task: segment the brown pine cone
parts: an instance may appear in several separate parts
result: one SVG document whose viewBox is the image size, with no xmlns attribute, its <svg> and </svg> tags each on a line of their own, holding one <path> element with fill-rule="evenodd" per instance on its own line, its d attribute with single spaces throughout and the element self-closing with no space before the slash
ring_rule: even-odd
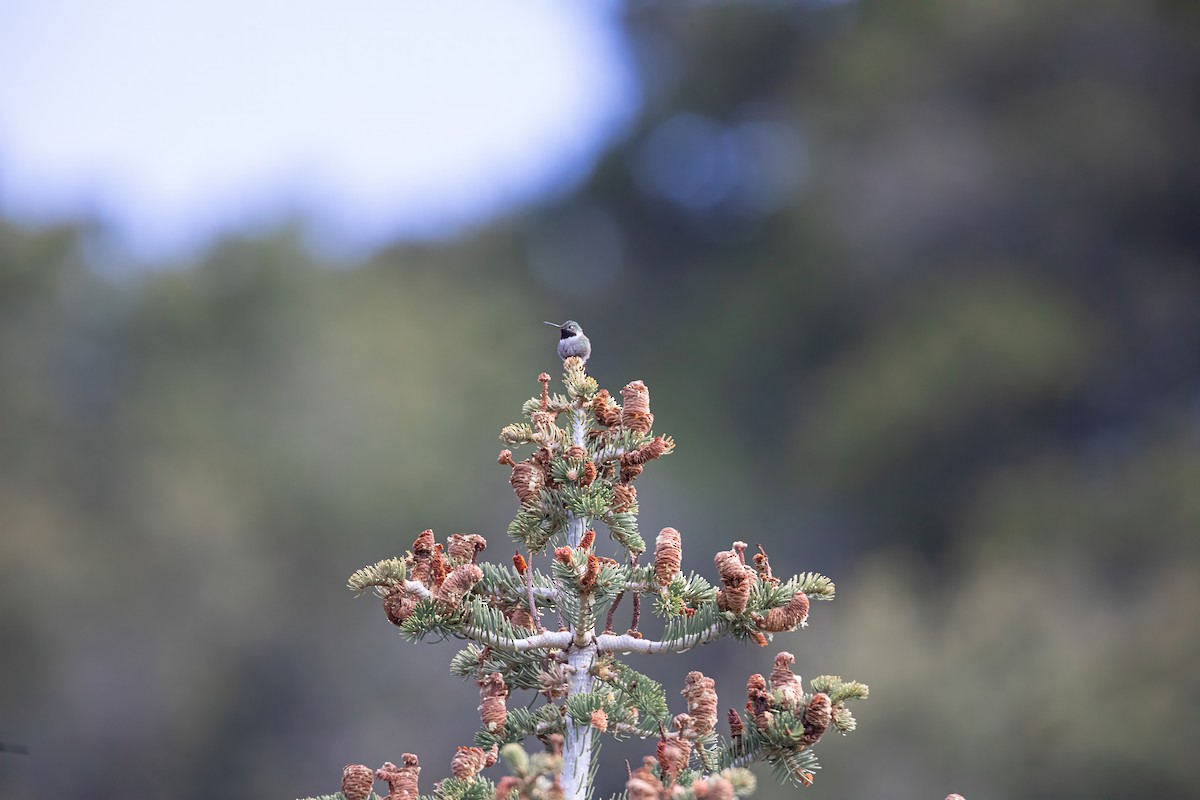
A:
<svg viewBox="0 0 1200 800">
<path fill-rule="evenodd" d="M 447 548 L 451 563 L 455 566 L 469 562 L 473 564 L 478 553 L 486 549 L 487 543 L 485 538 L 477 534 L 465 534 L 459 533 L 449 535 Z"/>
<path fill-rule="evenodd" d="M 714 563 L 723 582 L 744 580 L 745 566 L 735 551 L 719 551 L 714 558 Z"/>
<path fill-rule="evenodd" d="M 415 540 L 412 548 L 413 556 L 410 569 L 410 579 L 422 583 L 428 587 L 431 583 L 431 564 L 436 542 L 432 530 L 426 529 Z"/>
<path fill-rule="evenodd" d="M 684 688 L 681 693 L 686 699 L 688 706 L 688 714 L 692 717 L 691 730 L 698 736 L 706 736 L 715 730 L 717 718 L 717 697 L 714 680 L 697 671 L 692 671 L 687 674 Z"/>
<path fill-rule="evenodd" d="M 395 625 L 400 625 L 412 614 L 418 602 L 418 598 L 405 590 L 402 586 L 397 586 L 389 591 L 383 600 L 383 607 L 390 622 Z"/>
<path fill-rule="evenodd" d="M 618 484 L 613 487 L 613 512 L 620 512 L 627 511 L 637 501 L 637 492 L 634 486 L 626 484 Z"/>
<path fill-rule="evenodd" d="M 434 547 L 430 562 L 430 588 L 435 590 L 442 585 L 446 578 L 448 569 L 443 546 L 438 542 Z"/>
<path fill-rule="evenodd" d="M 734 800 L 735 794 L 733 784 L 727 779 L 717 775 L 708 777 L 693 784 L 696 800 Z"/>
<path fill-rule="evenodd" d="M 770 685 L 772 690 L 780 699 L 782 705 L 789 710 L 794 711 L 798 710 L 803 700 L 803 687 L 800 678 L 792 672 L 791 665 L 796 660 L 791 653 L 785 651 L 779 653 L 774 660 L 774 666 L 770 676 Z"/>
<path fill-rule="evenodd" d="M 608 717 L 606 713 L 603 709 L 598 709 L 592 712 L 590 719 L 591 726 L 602 733 L 607 731 L 608 727 Z"/>
<path fill-rule="evenodd" d="M 516 464 L 512 469 L 510 481 L 514 491 L 522 505 L 532 505 L 538 498 L 539 493 L 545 484 L 545 473 L 536 463 L 529 461 L 523 461 Z"/>
<path fill-rule="evenodd" d="M 455 778 L 466 781 L 473 781 L 480 770 L 484 768 L 486 757 L 485 751 L 478 747 L 459 747 L 452 760 L 451 771 Z"/>
<path fill-rule="evenodd" d="M 673 784 L 681 772 L 686 769 L 690 760 L 691 742 L 673 735 L 660 740 L 657 746 L 657 757 L 661 775 L 666 783 Z"/>
<path fill-rule="evenodd" d="M 769 559 L 765 551 L 760 545 L 758 548 L 760 552 L 753 556 L 753 565 L 759 579 L 767 583 L 777 585 L 781 582 L 773 574 L 770 566 Z"/>
<path fill-rule="evenodd" d="M 435 593 L 435 597 L 443 613 L 450 613 L 458 609 L 466 595 L 476 583 L 482 579 L 483 575 L 482 571 L 476 564 L 466 564 L 455 568 L 448 576 Z"/>
<path fill-rule="evenodd" d="M 621 391 L 623 402 L 623 417 L 631 413 L 642 414 L 649 414 L 650 408 L 649 390 L 643 381 L 639 380 L 628 383 Z"/>
<path fill-rule="evenodd" d="M 727 719 L 730 730 L 731 737 L 735 739 L 744 735 L 745 726 L 740 716 L 735 709 L 730 708 L 727 712 Z"/>
<path fill-rule="evenodd" d="M 728 610 L 740 615 L 745 612 L 748 605 L 751 586 L 750 582 L 742 579 L 740 582 L 728 583 L 717 594 L 717 606 L 723 610 Z"/>
<path fill-rule="evenodd" d="M 803 716 L 804 734 L 800 742 L 806 746 L 810 746 L 818 741 L 828 727 L 832 719 L 832 705 L 829 697 L 823 693 L 816 693 L 811 699 L 806 707 Z"/>
<path fill-rule="evenodd" d="M 641 464 L 626 463 L 622 457 L 620 472 L 620 479 L 622 483 L 629 484 L 641 474 L 644 468 Z"/>
<path fill-rule="evenodd" d="M 626 410 L 622 412 L 621 419 L 622 426 L 632 431 L 644 434 L 648 433 L 652 430 L 654 418 L 653 414 L 647 413 L 631 412 Z"/>
<path fill-rule="evenodd" d="M 797 591 L 785 606 L 769 610 L 765 616 L 756 616 L 755 620 L 760 630 L 774 633 L 792 630 L 806 621 L 809 611 L 809 600 L 806 594 L 801 591 Z"/>
<path fill-rule="evenodd" d="M 349 764 L 344 767 L 342 781 L 342 792 L 347 800 L 365 800 L 371 795 L 374 781 L 374 772 L 364 764 Z"/>
<path fill-rule="evenodd" d="M 584 487 L 589 486 L 594 482 L 597 476 L 597 468 L 594 462 L 589 460 L 584 463 L 582 470 L 579 475 L 579 484 Z"/>
<path fill-rule="evenodd" d="M 479 709 L 483 728 L 492 733 L 503 730 L 507 721 L 506 698 L 509 692 L 501 674 L 496 671 L 476 681 L 480 691 L 480 705 Z"/>
<path fill-rule="evenodd" d="M 577 445 L 572 445 L 567 448 L 564 454 L 564 458 L 569 461 L 573 461 L 582 462 L 586 460 L 588 453 L 584 447 Z"/>
<path fill-rule="evenodd" d="M 661 783 L 652 778 L 648 779 L 634 775 L 627 780 L 626 789 L 627 800 L 658 800 L 663 787 Z"/>
<path fill-rule="evenodd" d="M 679 531 L 669 526 L 661 530 L 656 540 L 654 567 L 656 582 L 661 589 L 670 585 L 675 575 L 680 572 L 681 564 L 681 535 Z"/>
<path fill-rule="evenodd" d="M 579 585 L 582 590 L 589 593 L 595 586 L 599 570 L 599 559 L 592 553 L 588 553 L 584 573 L 579 579 Z"/>
<path fill-rule="evenodd" d="M 761 731 L 765 732 L 770 729 L 773 716 L 770 710 L 770 699 L 765 690 L 755 688 L 749 691 L 750 698 L 748 709 L 752 714 L 756 727 Z"/>
<path fill-rule="evenodd" d="M 528 607 L 522 604 L 514 607 L 506 615 L 510 623 L 516 627 L 528 629 L 534 629 L 535 625 L 532 615 Z"/>
<path fill-rule="evenodd" d="M 419 794 L 418 782 L 420 770 L 419 762 L 416 755 L 406 752 L 402 757 L 403 766 L 398 768 L 391 762 L 387 762 L 374 774 L 377 779 L 387 782 L 389 786 L 388 800 L 418 800 Z"/>
</svg>

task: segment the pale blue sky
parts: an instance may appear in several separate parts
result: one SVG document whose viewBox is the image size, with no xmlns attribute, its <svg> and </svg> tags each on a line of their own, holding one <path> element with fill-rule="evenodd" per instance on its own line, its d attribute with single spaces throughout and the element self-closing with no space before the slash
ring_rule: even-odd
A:
<svg viewBox="0 0 1200 800">
<path fill-rule="evenodd" d="M 368 245 L 394 238 L 447 235 L 549 191 L 563 190 L 584 175 L 605 143 L 631 118 L 638 100 L 614 3 L 577 0 L 118 0 L 8 0 L 0 3 L 0 214 L 34 222 L 90 215 L 105 219 L 137 255 L 149 258 L 185 253 L 216 231 L 275 221 L 297 213 L 312 217 L 328 242 Z"/>
</svg>

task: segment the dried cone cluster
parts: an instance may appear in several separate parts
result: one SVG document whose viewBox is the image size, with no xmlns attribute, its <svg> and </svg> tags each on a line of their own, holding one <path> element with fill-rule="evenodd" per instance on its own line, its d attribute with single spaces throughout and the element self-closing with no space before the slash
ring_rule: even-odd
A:
<svg viewBox="0 0 1200 800">
<path fill-rule="evenodd" d="M 342 792 L 347 800 L 365 800 L 371 795 L 374 781 L 374 772 L 364 764 L 349 764 L 344 767 L 342 781 Z"/>
<path fill-rule="evenodd" d="M 499 672 L 494 672 L 476 681 L 480 691 L 480 702 L 479 711 L 484 729 L 493 733 L 504 730 L 507 719 L 506 699 L 509 693 L 508 688 Z"/>
<path fill-rule="evenodd" d="M 602 709 L 597 709 L 591 713 L 590 718 L 591 727 L 602 733 L 607 731 L 609 722 L 606 712 Z"/>
<path fill-rule="evenodd" d="M 712 733 L 715 729 L 717 720 L 717 697 L 714 680 L 697 671 L 692 671 L 687 674 L 684 688 L 681 693 L 686 699 L 688 707 L 688 714 L 691 718 L 690 733 L 695 737 L 702 737 Z"/>
<path fill-rule="evenodd" d="M 388 783 L 390 789 L 386 800 L 415 800 L 419 797 L 418 780 L 420 771 L 419 760 L 415 754 L 405 753 L 402 757 L 402 767 L 398 767 L 391 762 L 386 762 L 375 774 L 375 778 Z"/>
<path fill-rule="evenodd" d="M 613 428 L 621 425 L 622 409 L 613 401 L 609 392 L 602 389 L 591 400 L 591 408 L 598 423 L 608 428 Z"/>
<path fill-rule="evenodd" d="M 671 527 L 667 527 L 662 529 L 657 538 L 654 559 L 654 568 L 656 583 L 661 588 L 665 588 L 670 585 L 676 574 L 680 573 L 681 565 L 681 536 L 679 531 Z"/>
<path fill-rule="evenodd" d="M 487 547 L 486 539 L 476 534 L 454 534 L 449 537 L 450 559 L 448 563 L 442 544 L 436 542 L 433 530 L 423 530 L 414 542 L 409 560 L 408 581 L 421 584 L 447 612 L 456 609 L 467 592 L 482 576 L 481 570 L 473 563 L 477 553 Z M 411 590 L 402 582 L 387 589 L 383 599 L 383 607 L 390 622 L 399 626 L 412 615 L 422 596 L 421 590 Z M 453 562 L 460 564 L 448 574 L 448 569 Z"/>
<path fill-rule="evenodd" d="M 454 777 L 466 781 L 472 781 L 482 769 L 492 766 L 498 758 L 498 746 L 494 745 L 487 751 L 475 746 L 458 748 L 451 762 L 451 771 Z"/>
</svg>

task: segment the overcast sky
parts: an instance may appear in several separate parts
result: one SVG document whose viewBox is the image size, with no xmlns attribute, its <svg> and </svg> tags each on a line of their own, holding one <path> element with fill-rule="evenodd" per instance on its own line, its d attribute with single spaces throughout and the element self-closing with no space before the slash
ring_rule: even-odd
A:
<svg viewBox="0 0 1200 800">
<path fill-rule="evenodd" d="M 265 224 L 299 213 L 312 218 L 327 243 L 371 244 L 396 236 L 447 235 L 541 194 L 570 186 L 590 167 L 602 146 L 629 120 L 638 101 L 613 3 L 588 0 L 175 0 L 8 0 L 0 4 L 0 214 L 31 222 L 85 216 L 103 219 L 143 258 L 183 254 L 219 230 Z"/>
</svg>

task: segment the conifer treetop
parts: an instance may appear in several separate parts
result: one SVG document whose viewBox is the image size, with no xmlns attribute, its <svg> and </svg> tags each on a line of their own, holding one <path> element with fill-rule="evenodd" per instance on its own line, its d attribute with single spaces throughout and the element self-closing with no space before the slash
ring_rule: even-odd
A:
<svg viewBox="0 0 1200 800">
<path fill-rule="evenodd" d="M 644 381 L 631 381 L 620 390 L 621 404 L 589 375 L 579 357 L 563 361 L 562 393 L 550 392 L 551 376 L 539 374 L 540 391 L 522 405 L 522 420 L 502 428 L 498 463 L 507 467 L 518 508 L 506 531 L 517 547 L 510 564 L 479 561 L 489 543 L 479 534 L 452 534 L 443 545 L 430 529 L 420 533 L 407 553 L 361 568 L 348 579 L 352 591 L 375 590 L 389 620 L 406 640 L 458 638 L 466 644 L 451 661 L 451 672 L 479 686 L 481 726 L 472 743 L 452 754 L 449 776 L 434 785 L 432 796 L 418 795 L 418 758 L 405 753 L 402 768 L 390 763 L 372 773 L 364 764 L 345 767 L 342 796 L 348 800 L 370 797 L 370 776 L 389 784 L 388 800 L 580 800 L 592 796 L 601 737 L 650 739 L 656 744 L 641 766 L 628 772 L 627 800 L 731 800 L 751 794 L 756 783 L 747 766 L 766 761 L 780 780 L 808 786 L 818 768 L 814 747 L 830 729 L 848 734 L 857 724 L 846 703 L 867 698 L 866 685 L 827 675 L 805 682 L 792 672 L 793 654 L 780 651 L 768 678 L 755 674 L 747 680 L 744 710 L 729 708 L 722 717 L 713 680 L 693 670 L 681 684 L 687 712 L 672 713 L 666 689 L 621 660 L 620 655 L 680 653 L 726 636 L 767 647 L 774 636 L 806 626 L 812 600 L 833 600 L 835 584 L 816 572 L 778 578 L 761 546 L 747 559 L 748 544 L 738 541 L 712 558 L 714 581 L 683 569 L 685 537 L 673 528 L 663 528 L 650 549 L 638 528 L 639 505 L 635 482 L 648 465 L 676 450 L 672 437 L 654 433 L 649 391 Z M 663 631 L 654 639 L 641 632 L 643 600 Z M 510 693 L 533 691 L 541 703 L 507 706 Z M 495 784 L 483 772 L 502 760 L 510 773 Z M 620 632 L 614 627 L 625 597 L 629 596 L 629 626 Z M 532 738 L 541 742 L 542 752 L 528 753 L 521 743 Z"/>
</svg>

